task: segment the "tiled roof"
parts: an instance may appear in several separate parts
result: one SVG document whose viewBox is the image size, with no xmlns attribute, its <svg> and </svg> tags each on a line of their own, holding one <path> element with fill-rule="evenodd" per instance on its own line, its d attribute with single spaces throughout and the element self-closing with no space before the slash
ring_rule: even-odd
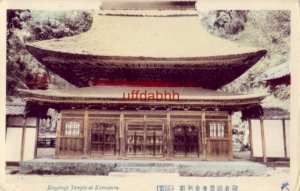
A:
<svg viewBox="0 0 300 191">
<path fill-rule="evenodd" d="M 222 101 L 241 100 L 256 99 L 261 100 L 266 96 L 263 94 L 246 94 L 228 93 L 212 90 L 195 87 L 140 87 L 118 86 L 95 86 L 91 87 L 77 88 L 68 89 L 46 90 L 19 90 L 22 92 L 30 96 L 34 96 L 56 99 L 66 100 L 77 99 L 81 100 L 100 99 L 124 100 L 124 96 L 127 96 L 133 91 L 139 90 L 139 95 L 142 93 L 146 93 L 146 94 L 159 92 L 162 93 L 166 92 L 171 94 L 174 92 L 179 94 L 179 100 L 201 100 L 208 101 L 217 100 Z"/>
<path fill-rule="evenodd" d="M 262 80 L 270 80 L 280 78 L 285 76 L 290 75 L 289 66 L 289 65 L 286 61 L 285 63 L 278 65 L 269 69 L 265 72 L 264 73 L 265 78 Z"/>
<path fill-rule="evenodd" d="M 290 119 L 290 112 L 286 110 L 279 108 L 263 108 L 264 113 L 263 116 L 264 119 Z"/>
<path fill-rule="evenodd" d="M 95 15 L 93 19 L 93 25 L 89 31 L 81 34 L 70 37 L 66 37 L 59 39 L 45 40 L 28 44 L 29 47 L 38 48 L 46 51 L 58 53 L 70 53 L 78 55 L 109 56 L 138 57 L 161 58 L 205 58 L 209 57 L 235 55 L 250 53 L 255 55 L 260 49 L 252 47 L 246 47 L 230 41 L 216 37 L 210 34 L 201 26 L 200 19 L 195 10 L 194 16 L 186 16 L 183 11 L 184 16 L 165 16 L 165 11 L 159 11 L 156 16 L 120 16 L 118 11 L 113 15 Z M 135 15 L 141 15 L 140 11 L 131 11 L 130 14 Z M 129 14 L 128 11 L 125 15 Z M 188 14 L 191 14 L 189 10 Z"/>
<path fill-rule="evenodd" d="M 140 81 L 163 81 L 186 82 L 197 82 L 201 84 L 201 87 L 209 89 L 217 89 L 231 82 L 241 75 L 256 63 L 260 58 L 266 54 L 266 51 L 259 48 L 240 45 L 234 42 L 211 35 L 201 24 L 201 19 L 196 10 L 103 10 L 93 16 L 93 24 L 89 30 L 78 35 L 56 39 L 46 40 L 30 43 L 26 45 L 28 51 L 48 69 L 57 74 L 72 84 L 78 87 L 84 87 L 88 86 L 90 81 L 101 79 Z"/>
<path fill-rule="evenodd" d="M 10 102 L 6 104 L 6 115 L 23 115 L 24 113 L 25 107 L 25 103 L 12 103 Z"/>
</svg>

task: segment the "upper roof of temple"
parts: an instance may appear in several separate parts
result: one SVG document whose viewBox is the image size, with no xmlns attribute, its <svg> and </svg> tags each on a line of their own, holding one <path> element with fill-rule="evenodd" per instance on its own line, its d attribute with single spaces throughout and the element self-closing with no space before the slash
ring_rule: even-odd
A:
<svg viewBox="0 0 300 191">
<path fill-rule="evenodd" d="M 267 51 L 256 48 L 242 46 L 236 43 L 216 37 L 208 33 L 201 25 L 200 17 L 195 10 L 189 8 L 179 9 L 178 3 L 187 2 L 187 5 L 194 1 L 153 1 L 162 3 L 167 8 L 160 10 L 149 4 L 150 8 L 146 6 L 139 6 L 138 10 L 129 10 L 125 7 L 116 9 L 113 5 L 103 3 L 107 8 L 94 15 L 93 24 L 90 30 L 75 36 L 36 42 L 27 45 L 27 49 L 45 66 L 78 87 L 84 87 L 97 80 L 138 81 L 144 82 L 155 81 L 183 83 L 195 83 L 204 88 L 216 89 L 234 80 L 255 64 Z M 166 2 L 174 3 L 174 10 L 168 9 Z M 143 5 L 138 0 L 131 2 Z"/>
</svg>

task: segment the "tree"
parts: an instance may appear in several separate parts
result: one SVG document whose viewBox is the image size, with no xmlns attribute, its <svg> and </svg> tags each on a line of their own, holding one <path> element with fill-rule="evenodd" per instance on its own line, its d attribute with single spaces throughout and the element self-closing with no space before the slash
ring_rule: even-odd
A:
<svg viewBox="0 0 300 191">
<path fill-rule="evenodd" d="M 243 45 L 256 47 L 267 50 L 267 55 L 263 58 L 254 66 L 240 77 L 231 83 L 223 87 L 220 91 L 242 93 L 265 93 L 270 94 L 264 102 L 284 103 L 288 109 L 290 93 L 289 92 L 290 87 L 279 87 L 272 91 L 263 80 L 263 74 L 267 69 L 288 61 L 290 49 L 290 11 L 244 11 L 220 10 L 218 11 L 210 11 L 202 18 L 202 23 L 207 30 L 213 34 L 236 42 Z"/>
<path fill-rule="evenodd" d="M 61 87 L 67 87 L 71 86 L 68 82 L 56 75 L 46 70 L 43 65 L 38 62 L 26 49 L 25 43 L 55 38 L 60 38 L 75 35 L 87 31 L 91 27 L 92 21 L 91 13 L 86 11 L 69 11 L 65 12 L 59 11 L 41 11 L 19 10 L 7 10 L 7 59 L 6 63 L 7 71 L 7 99 L 10 100 L 15 96 L 21 96 L 18 91 L 18 88 L 27 89 L 43 89 Z"/>
</svg>

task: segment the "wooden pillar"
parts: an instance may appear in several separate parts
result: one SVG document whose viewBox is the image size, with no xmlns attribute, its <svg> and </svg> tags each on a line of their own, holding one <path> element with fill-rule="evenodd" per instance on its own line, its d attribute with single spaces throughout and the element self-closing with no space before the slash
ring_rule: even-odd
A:
<svg viewBox="0 0 300 191">
<path fill-rule="evenodd" d="M 6 143 L 7 136 L 8 124 L 8 120 L 9 118 L 7 114 L 6 116 L 6 120 L 5 127 L 6 125 L 5 129 L 6 127 L 5 132 L 5 141 Z"/>
<path fill-rule="evenodd" d="M 61 111 L 58 115 L 57 122 L 56 137 L 56 145 L 55 156 L 59 158 L 60 150 L 61 134 L 61 130 L 62 116 Z"/>
<path fill-rule="evenodd" d="M 201 139 L 202 131 L 202 126 L 201 128 L 202 124 L 201 121 L 202 117 L 201 115 L 200 120 L 200 122 L 198 128 L 198 158 L 202 157 L 202 153 L 201 153 L 203 145 L 202 147 L 202 137 Z"/>
<path fill-rule="evenodd" d="M 205 117 L 205 113 L 204 111 L 201 115 L 201 122 L 202 138 L 203 154 L 204 159 L 207 160 L 207 149 L 206 134 L 206 126 Z"/>
<path fill-rule="evenodd" d="M 252 160 L 253 156 L 253 141 L 252 128 L 252 124 L 251 119 L 248 119 L 249 130 L 249 134 L 250 146 L 250 157 Z"/>
<path fill-rule="evenodd" d="M 119 152 L 120 157 L 123 157 L 121 158 L 125 157 L 126 142 L 125 137 L 125 133 L 126 129 L 125 126 L 124 111 L 121 111 L 120 116 L 119 134 L 120 140 L 119 139 L 120 150 L 120 154 Z"/>
<path fill-rule="evenodd" d="M 85 109 L 84 116 L 84 132 L 83 130 L 84 134 L 84 156 L 87 157 L 90 149 L 89 138 L 89 124 L 88 126 L 89 120 L 89 114 L 88 109 Z"/>
<path fill-rule="evenodd" d="M 114 152 L 114 156 L 120 156 L 120 143 L 119 145 L 120 141 L 120 122 L 119 124 L 115 123 L 114 122 L 115 127 L 115 131 L 114 129 L 115 135 Z"/>
<path fill-rule="evenodd" d="M 37 116 L 36 130 L 35 143 L 34 158 L 37 158 L 37 154 L 38 140 L 39 134 L 40 120 L 40 113 L 38 117 Z"/>
<path fill-rule="evenodd" d="M 263 162 L 265 163 L 267 162 L 266 149 L 265 137 L 264 130 L 264 125 L 263 118 L 260 118 L 261 135 L 262 143 L 262 148 L 263 158 Z"/>
<path fill-rule="evenodd" d="M 167 112 L 167 122 L 166 126 L 167 130 L 167 158 L 172 158 L 173 156 L 173 135 L 172 137 L 173 133 L 171 127 L 171 117 L 169 109 Z"/>
<path fill-rule="evenodd" d="M 144 138 L 142 139 L 144 140 L 143 143 L 143 147 L 142 152 L 143 150 L 142 154 L 143 152 L 143 156 L 145 159 L 145 152 L 146 148 L 145 150 L 146 146 L 146 137 L 147 123 L 146 124 L 147 118 L 145 114 L 144 116 L 143 125 L 144 125 L 144 129 L 143 133 L 144 131 L 143 136 Z M 154 111 L 155 109 L 156 108 L 153 109 Z M 152 108 L 150 109 L 152 110 Z"/>
<path fill-rule="evenodd" d="M 228 113 L 228 141 L 229 149 L 228 158 L 229 160 L 233 160 L 233 154 L 232 139 L 232 126 L 231 113 Z"/>
<path fill-rule="evenodd" d="M 26 128 L 27 120 L 27 116 L 25 115 L 23 119 L 22 130 L 21 145 L 20 157 L 20 161 L 21 163 L 24 159 L 24 155 L 25 145 L 26 139 L 25 141 L 26 137 Z"/>
<path fill-rule="evenodd" d="M 287 147 L 286 136 L 286 132 L 285 119 L 282 119 L 283 131 L 283 136 L 284 150 L 284 157 L 287 158 Z"/>
</svg>

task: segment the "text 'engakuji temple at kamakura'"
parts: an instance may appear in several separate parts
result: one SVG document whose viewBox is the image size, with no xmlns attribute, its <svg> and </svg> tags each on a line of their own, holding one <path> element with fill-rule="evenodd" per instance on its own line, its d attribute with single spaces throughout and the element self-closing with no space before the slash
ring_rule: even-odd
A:
<svg viewBox="0 0 300 191">
<path fill-rule="evenodd" d="M 138 158 L 213 160 L 233 160 L 232 141 L 232 124 L 231 117 L 233 112 L 242 111 L 244 119 L 262 114 L 261 102 L 265 96 L 259 95 L 224 93 L 216 90 L 231 82 L 244 73 L 255 64 L 266 54 L 266 50 L 246 47 L 237 44 L 211 35 L 202 28 L 198 12 L 193 8 L 195 2 L 187 2 L 169 4 L 161 2 L 158 9 L 157 4 L 141 4 L 137 2 L 133 10 L 126 4 L 103 3 L 101 10 L 94 15 L 91 30 L 75 36 L 36 42 L 26 46 L 29 52 L 49 70 L 65 79 L 77 87 L 70 89 L 46 90 L 20 90 L 26 97 L 27 103 L 26 108 L 27 116 L 40 116 L 50 108 L 58 111 L 56 147 L 55 156 L 59 158 L 102 158 L 115 159 Z M 166 99 L 143 99 L 137 96 L 146 91 L 150 93 L 178 93 L 179 99 L 169 99 L 168 94 Z M 136 96 L 129 100 L 128 96 Z"/>
</svg>

